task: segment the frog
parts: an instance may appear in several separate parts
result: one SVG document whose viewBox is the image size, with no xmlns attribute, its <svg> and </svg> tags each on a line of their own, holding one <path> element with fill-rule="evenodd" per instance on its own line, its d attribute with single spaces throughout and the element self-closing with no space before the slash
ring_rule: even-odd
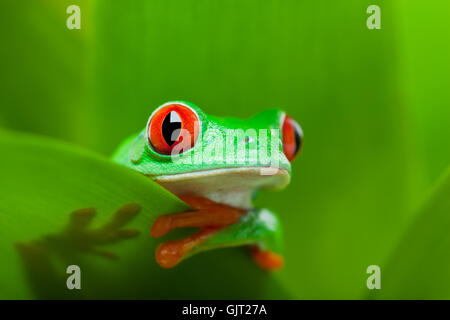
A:
<svg viewBox="0 0 450 320">
<path fill-rule="evenodd" d="M 182 212 L 161 215 L 154 220 L 150 229 L 151 238 L 160 238 L 177 228 L 197 228 L 193 234 L 181 239 L 163 242 L 156 248 L 155 260 L 162 268 L 172 268 L 187 258 L 201 252 L 219 248 L 247 246 L 255 263 L 264 270 L 279 270 L 284 264 L 282 227 L 278 215 L 269 209 L 255 208 L 252 202 L 257 192 L 263 189 L 282 189 L 289 184 L 291 177 L 291 163 L 301 151 L 303 146 L 303 130 L 297 122 L 280 109 L 266 109 L 247 119 L 211 116 L 191 102 L 177 100 L 167 102 L 155 108 L 148 118 L 145 128 L 123 141 L 112 156 L 112 160 L 146 176 L 186 203 L 192 209 Z"/>
</svg>

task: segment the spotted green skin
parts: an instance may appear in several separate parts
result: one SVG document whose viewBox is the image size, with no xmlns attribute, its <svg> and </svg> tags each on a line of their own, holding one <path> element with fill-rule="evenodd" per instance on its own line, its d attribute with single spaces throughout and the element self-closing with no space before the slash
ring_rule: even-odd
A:
<svg viewBox="0 0 450 320">
<path fill-rule="evenodd" d="M 259 129 L 277 129 L 278 139 L 266 144 L 268 154 L 272 154 L 272 145 L 277 148 L 276 156 L 270 158 L 277 161 L 277 167 L 284 169 L 290 174 L 291 166 L 284 154 L 282 148 L 281 122 L 284 116 L 283 112 L 279 110 L 270 110 L 264 111 L 248 119 L 222 118 L 208 115 L 195 105 L 184 101 L 175 101 L 171 103 L 181 103 L 187 105 L 197 112 L 201 125 L 201 134 L 203 139 L 199 138 L 193 148 L 183 153 L 179 160 L 173 161 L 170 155 L 162 155 L 153 150 L 148 142 L 145 128 L 137 134 L 125 140 L 118 148 L 112 157 L 114 161 L 151 177 L 157 177 L 163 175 L 170 175 L 214 169 L 246 167 L 268 167 L 271 162 L 264 162 L 258 157 L 256 162 L 250 163 L 248 159 L 242 162 L 227 163 L 222 159 L 217 159 L 212 152 L 210 158 L 202 161 L 195 161 L 197 154 L 205 154 L 205 149 L 213 150 L 220 143 L 215 135 L 208 135 L 206 131 L 217 130 L 214 132 L 225 135 L 228 129 L 254 129 L 259 136 Z M 229 226 L 218 232 L 204 243 L 193 249 L 186 257 L 200 252 L 222 247 L 249 245 L 256 245 L 265 250 L 281 253 L 282 249 L 282 229 L 276 214 L 266 209 L 252 209 L 247 212 L 238 223 Z M 258 152 L 260 146 L 254 142 L 245 144 L 246 152 Z M 238 149 L 238 139 L 232 139 L 234 150 Z M 245 135 L 239 138 L 245 139 Z M 198 143 L 201 139 L 202 143 Z"/>
</svg>

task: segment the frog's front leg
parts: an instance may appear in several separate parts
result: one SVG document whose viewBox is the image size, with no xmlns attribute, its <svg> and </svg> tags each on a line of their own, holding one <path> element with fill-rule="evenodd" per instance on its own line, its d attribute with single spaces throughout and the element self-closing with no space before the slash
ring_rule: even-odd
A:
<svg viewBox="0 0 450 320">
<path fill-rule="evenodd" d="M 187 227 L 197 227 L 201 228 L 208 227 L 213 227 L 217 228 L 229 225 L 237 222 L 246 211 L 242 209 L 237 208 L 226 205 L 216 203 L 206 198 L 190 196 L 182 196 L 179 198 L 195 209 L 195 211 L 184 212 L 175 214 L 168 214 L 158 217 L 153 224 L 151 230 L 151 237 L 160 237 L 164 235 L 172 229 Z"/>
<path fill-rule="evenodd" d="M 271 270 L 280 268 L 283 264 L 283 259 L 280 254 L 281 246 L 281 229 L 277 217 L 272 213 L 265 209 L 254 210 L 247 212 L 241 209 L 215 203 L 205 198 L 189 197 L 183 197 L 183 201 L 200 210 L 189 212 L 160 216 L 153 225 L 151 231 L 152 236 L 158 237 L 175 228 L 186 227 L 201 227 L 198 232 L 184 239 L 166 242 L 160 245 L 156 252 L 156 260 L 163 267 L 169 268 L 174 266 L 182 260 L 199 252 L 224 247 L 247 245 L 251 246 L 251 253 L 256 263 L 263 268 Z"/>
</svg>

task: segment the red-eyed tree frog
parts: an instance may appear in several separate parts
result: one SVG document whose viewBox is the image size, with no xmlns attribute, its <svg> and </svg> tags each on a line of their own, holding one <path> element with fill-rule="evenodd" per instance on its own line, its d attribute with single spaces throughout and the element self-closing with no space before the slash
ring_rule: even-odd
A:
<svg viewBox="0 0 450 320">
<path fill-rule="evenodd" d="M 167 268 L 175 266 L 182 260 L 199 252 L 216 248 L 249 245 L 252 257 L 259 266 L 268 270 L 280 269 L 284 262 L 282 253 L 282 230 L 278 217 L 270 210 L 253 208 L 251 200 L 256 190 L 264 188 L 282 188 L 290 182 L 291 162 L 302 149 L 303 133 L 297 122 L 279 110 L 264 111 L 249 119 L 220 118 L 208 115 L 194 104 L 181 101 L 172 101 L 159 106 L 150 116 L 144 130 L 124 141 L 113 155 L 113 160 L 149 177 L 177 196 L 191 207 L 192 211 L 159 216 L 153 223 L 150 233 L 152 237 L 161 237 L 175 228 L 192 227 L 200 228 L 197 232 L 187 238 L 163 243 L 156 249 L 156 259 L 160 266 Z"/>
</svg>

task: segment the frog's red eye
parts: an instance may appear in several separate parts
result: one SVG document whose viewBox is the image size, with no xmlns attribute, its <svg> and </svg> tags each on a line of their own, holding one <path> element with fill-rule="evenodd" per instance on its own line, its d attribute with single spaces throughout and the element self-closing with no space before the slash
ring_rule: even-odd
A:
<svg viewBox="0 0 450 320">
<path fill-rule="evenodd" d="M 285 116 L 284 122 L 282 127 L 283 143 L 283 151 L 289 161 L 293 161 L 296 156 L 300 153 L 302 147 L 303 141 L 303 133 L 301 128 L 298 123 L 289 116 Z"/>
<path fill-rule="evenodd" d="M 185 151 L 193 147 L 198 137 L 199 127 L 199 121 L 195 111 L 184 105 L 176 103 L 164 105 L 156 110 L 150 118 L 147 127 L 147 134 L 149 142 L 155 151 L 161 154 L 170 155 L 175 148 L 178 151 Z"/>
</svg>

